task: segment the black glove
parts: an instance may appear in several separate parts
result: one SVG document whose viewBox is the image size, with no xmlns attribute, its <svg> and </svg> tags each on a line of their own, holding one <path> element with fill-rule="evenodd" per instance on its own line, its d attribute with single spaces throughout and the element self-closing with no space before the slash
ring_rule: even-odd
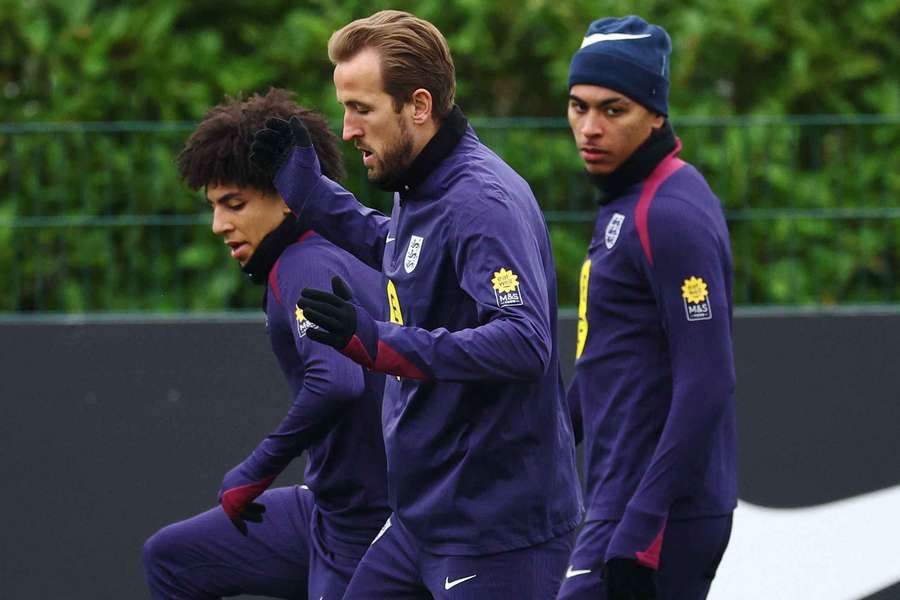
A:
<svg viewBox="0 0 900 600">
<path fill-rule="evenodd" d="M 604 569 L 604 583 L 607 588 L 607 600 L 655 600 L 657 596 L 657 590 L 656 571 L 639 563 L 636 559 L 613 558 L 606 562 Z"/>
<path fill-rule="evenodd" d="M 264 128 L 256 132 L 251 146 L 250 157 L 251 162 L 261 171 L 273 179 L 290 155 L 294 145 L 305 149 L 312 145 L 308 131 L 300 118 L 293 115 L 289 121 L 275 117 L 267 119 Z"/>
<path fill-rule="evenodd" d="M 344 349 L 351 340 L 357 329 L 357 313 L 355 305 L 349 302 L 352 298 L 352 292 L 349 287 L 338 275 L 332 278 L 332 293 L 310 288 L 303 289 L 297 306 L 303 310 L 305 318 L 318 327 L 307 330 L 307 336 L 318 342 L 329 345 L 340 351 Z"/>
</svg>

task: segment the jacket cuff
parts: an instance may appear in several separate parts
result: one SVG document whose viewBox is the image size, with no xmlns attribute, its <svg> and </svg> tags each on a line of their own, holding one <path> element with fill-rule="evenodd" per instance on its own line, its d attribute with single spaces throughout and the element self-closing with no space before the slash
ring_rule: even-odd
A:
<svg viewBox="0 0 900 600">
<path fill-rule="evenodd" d="M 377 356 L 373 370 L 396 376 L 419 380 L 427 380 L 432 378 L 429 374 L 410 360 L 393 346 L 384 339 L 389 337 L 388 333 L 391 329 L 395 330 L 401 326 L 391 323 L 381 322 L 376 324 L 380 333 L 377 348 Z"/>
<path fill-rule="evenodd" d="M 659 568 L 659 558 L 663 541 L 667 518 L 666 514 L 660 515 L 644 511 L 629 505 L 614 532 L 609 545 L 605 559 L 607 561 L 613 558 L 623 558 L 637 560 L 640 564 L 655 570 Z"/>
<path fill-rule="evenodd" d="M 320 172 L 318 159 L 313 147 L 302 148 L 295 146 L 288 158 L 276 174 L 274 180 L 275 187 L 285 202 L 295 215 L 300 215 L 307 202 L 321 184 L 323 178 Z"/>
<path fill-rule="evenodd" d="M 379 338 L 377 323 L 367 312 L 358 305 L 354 305 L 357 317 L 357 323 L 356 330 L 348 343 L 340 352 L 369 369 L 374 369 L 378 352 Z"/>
</svg>

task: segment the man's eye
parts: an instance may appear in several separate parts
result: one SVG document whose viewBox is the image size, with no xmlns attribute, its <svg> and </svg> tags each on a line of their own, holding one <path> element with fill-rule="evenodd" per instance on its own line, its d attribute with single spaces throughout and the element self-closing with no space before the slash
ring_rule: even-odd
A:
<svg viewBox="0 0 900 600">
<path fill-rule="evenodd" d="M 606 111 L 609 116 L 616 116 L 622 113 L 624 111 L 620 108 L 614 107 L 608 107 Z"/>
<path fill-rule="evenodd" d="M 241 202 L 233 204 L 229 205 L 229 209 L 234 211 L 238 211 L 245 207 L 245 203 Z"/>
</svg>

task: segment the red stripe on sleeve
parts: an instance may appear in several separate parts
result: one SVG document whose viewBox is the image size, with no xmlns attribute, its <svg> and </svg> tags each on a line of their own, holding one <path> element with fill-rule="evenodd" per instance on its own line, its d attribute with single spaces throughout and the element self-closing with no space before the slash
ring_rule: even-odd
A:
<svg viewBox="0 0 900 600">
<path fill-rule="evenodd" d="M 359 337 L 358 338 L 355 334 L 341 352 L 356 362 L 370 369 L 374 367 L 374 362 Z"/>
<path fill-rule="evenodd" d="M 281 258 L 279 257 L 269 272 L 268 281 L 270 287 L 276 300 L 279 304 L 283 304 L 279 285 L 278 270 Z M 307 239 L 315 233 L 311 228 L 300 235 L 295 243 L 300 243 Z"/>
<path fill-rule="evenodd" d="M 659 187 L 665 180 L 686 164 L 676 157 L 683 145 L 678 139 L 675 149 L 661 161 L 647 179 L 643 187 L 637 204 L 635 208 L 635 225 L 646 257 L 651 266 L 653 265 L 653 257 L 649 239 L 648 220 L 649 209 Z"/>
<path fill-rule="evenodd" d="M 665 523 L 662 528 L 646 551 L 639 551 L 635 553 L 639 563 L 654 570 L 658 570 L 661 551 L 665 529 Z"/>
<path fill-rule="evenodd" d="M 374 370 L 381 372 L 419 380 L 425 380 L 429 378 L 410 361 L 404 357 L 390 346 L 379 339 Z"/>
<path fill-rule="evenodd" d="M 278 270 L 281 258 L 279 258 L 271 269 L 269 273 L 268 281 L 270 289 L 271 289 L 274 297 L 279 304 L 283 304 L 279 285 Z"/>
</svg>

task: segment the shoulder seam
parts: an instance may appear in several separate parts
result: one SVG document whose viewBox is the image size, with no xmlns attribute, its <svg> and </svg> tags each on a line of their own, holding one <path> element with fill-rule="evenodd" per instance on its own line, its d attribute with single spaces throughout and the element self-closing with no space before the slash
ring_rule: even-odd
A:
<svg viewBox="0 0 900 600">
<path fill-rule="evenodd" d="M 479 218 L 492 210 L 491 206 L 482 203 L 478 208 L 463 216 L 459 210 L 452 213 L 454 221 L 453 231 L 461 233 L 467 230 L 470 225 Z M 480 195 L 479 200 L 486 200 L 491 198 L 504 204 L 508 198 L 508 192 L 501 187 L 497 181 L 491 181 L 479 176 L 480 184 L 480 191 L 485 192 Z M 460 220 L 464 217 L 468 217 L 464 221 Z"/>
<path fill-rule="evenodd" d="M 278 271 L 282 257 L 279 257 L 269 272 L 268 283 L 275 299 L 279 305 L 283 305 L 280 288 L 278 275 Z"/>
<path fill-rule="evenodd" d="M 650 265 L 653 266 L 653 257 L 649 239 L 648 218 L 650 206 L 657 195 L 658 190 L 662 183 L 687 164 L 682 160 L 675 157 L 677 150 L 671 154 L 658 165 L 644 183 L 640 193 L 639 199 L 634 208 L 635 227 L 637 230 L 643 251 Z"/>
</svg>

